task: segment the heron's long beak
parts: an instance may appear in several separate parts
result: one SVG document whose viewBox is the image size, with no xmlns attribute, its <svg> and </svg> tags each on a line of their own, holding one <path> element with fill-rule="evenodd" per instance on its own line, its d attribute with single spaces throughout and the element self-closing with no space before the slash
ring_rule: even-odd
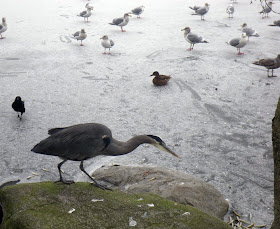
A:
<svg viewBox="0 0 280 229">
<path fill-rule="evenodd" d="M 186 29 L 181 29 L 181 31 L 184 31 Z"/>
<path fill-rule="evenodd" d="M 158 144 L 156 147 L 160 149 L 169 153 L 178 158 L 181 158 L 179 156 L 172 151 L 169 147 L 164 144 Z"/>
</svg>

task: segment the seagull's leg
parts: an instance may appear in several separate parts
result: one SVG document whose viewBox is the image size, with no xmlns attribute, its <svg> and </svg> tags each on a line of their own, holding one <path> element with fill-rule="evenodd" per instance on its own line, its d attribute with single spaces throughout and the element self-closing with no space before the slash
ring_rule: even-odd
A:
<svg viewBox="0 0 280 229">
<path fill-rule="evenodd" d="M 104 50 L 103 54 L 106 54 L 106 48 L 104 48 Z"/>
<path fill-rule="evenodd" d="M 59 163 L 57 167 L 58 167 L 60 179 L 54 183 L 56 183 L 61 182 L 65 184 L 71 184 L 75 182 L 72 180 L 64 180 L 62 176 L 61 167 L 67 160 L 63 160 L 63 161 Z"/>
<path fill-rule="evenodd" d="M 111 54 L 110 51 L 110 47 L 109 49 L 109 53 L 107 54 Z"/>
<path fill-rule="evenodd" d="M 238 50 L 238 53 L 236 54 L 240 55 L 245 54 L 240 52 L 240 48 L 236 49 Z"/>
<path fill-rule="evenodd" d="M 0 39 L 4 39 L 5 37 L 4 38 L 0 32 L 1 38 Z"/>
<path fill-rule="evenodd" d="M 191 43 L 190 48 L 187 49 L 187 51 L 193 50 L 192 49 L 192 45 Z"/>
<path fill-rule="evenodd" d="M 121 30 L 122 32 L 126 32 L 125 29 L 124 31 L 121 25 Z"/>
<path fill-rule="evenodd" d="M 83 172 L 94 182 L 97 187 L 103 189 L 104 190 L 108 190 L 113 191 L 111 189 L 101 185 L 96 182 L 85 170 L 83 166 L 83 159 L 80 164 L 80 168 L 82 172 Z"/>
<path fill-rule="evenodd" d="M 81 39 L 81 43 L 80 46 L 83 46 L 82 41 Z"/>
</svg>

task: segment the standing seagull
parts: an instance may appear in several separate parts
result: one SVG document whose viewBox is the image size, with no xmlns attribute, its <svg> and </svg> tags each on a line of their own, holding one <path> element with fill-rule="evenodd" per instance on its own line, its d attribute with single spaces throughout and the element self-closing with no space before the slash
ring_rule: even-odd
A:
<svg viewBox="0 0 280 229">
<path fill-rule="evenodd" d="M 195 44 L 198 43 L 209 43 L 201 37 L 193 33 L 191 33 L 191 29 L 189 27 L 185 27 L 185 28 L 180 31 L 184 31 L 184 37 L 188 43 L 189 42 L 191 44 L 189 49 L 186 49 L 189 51 L 193 49 Z"/>
<path fill-rule="evenodd" d="M 110 51 L 110 50 L 114 45 L 113 39 L 112 41 L 110 38 L 110 41 L 107 35 L 105 35 L 99 39 L 102 39 L 101 45 L 104 47 L 104 53 L 102 54 L 106 54 L 106 50 L 107 48 L 109 49 L 109 53 L 107 54 L 111 54 Z"/>
<path fill-rule="evenodd" d="M 265 66 L 263 67 L 267 68 L 267 76 L 269 77 L 277 77 L 274 75 L 273 74 L 273 70 L 278 68 L 280 67 L 280 54 L 278 54 L 276 58 L 273 58 L 261 59 L 257 61 L 253 62 L 253 64 L 261 66 Z M 270 76 L 269 75 L 269 69 L 271 69 L 272 71 L 272 75 Z"/>
<path fill-rule="evenodd" d="M 87 35 L 84 29 L 81 29 L 81 31 L 78 31 L 73 34 L 73 37 L 70 37 L 77 40 L 80 40 L 81 42 L 80 46 L 83 46 L 82 42 L 87 36 Z"/>
<path fill-rule="evenodd" d="M 226 10 L 226 11 L 229 15 L 229 18 L 233 18 L 234 8 L 233 4 L 229 4 L 229 5 Z"/>
<path fill-rule="evenodd" d="M 211 6 L 207 3 L 205 3 L 205 5 L 201 7 L 200 6 L 188 7 L 196 12 L 193 14 L 191 15 L 199 15 L 201 16 L 201 20 L 204 20 L 204 16 L 209 10 L 209 6 Z"/>
<path fill-rule="evenodd" d="M 17 96 L 12 104 L 12 108 L 18 113 L 18 117 L 21 119 L 22 119 L 22 115 L 25 111 L 24 100 L 23 102 L 20 96 Z M 20 112 L 20 116 L 19 114 Z"/>
<path fill-rule="evenodd" d="M 131 11 L 132 14 L 137 15 L 137 18 L 140 18 L 140 14 L 142 14 L 144 10 L 145 7 L 144 6 L 140 6 L 132 10 Z"/>
<path fill-rule="evenodd" d="M 123 31 L 123 26 L 126 26 L 127 25 L 129 21 L 129 17 L 130 17 L 132 16 L 128 14 L 130 13 L 125 13 L 123 17 L 113 19 L 112 23 L 110 23 L 108 24 L 120 26 L 121 27 L 121 31 L 124 32 L 126 31 L 124 29 Z"/>
<path fill-rule="evenodd" d="M 88 6 L 86 5 L 87 10 L 83 11 L 78 15 L 76 15 L 84 18 L 84 21 L 86 21 L 86 18 L 88 23 L 88 18 L 90 17 L 92 13 L 91 14 L 91 10 L 93 10 L 93 7 L 92 6 Z"/>
<path fill-rule="evenodd" d="M 236 38 L 229 40 L 231 41 L 225 42 L 228 44 L 236 48 L 237 48 L 238 52 L 238 53 L 236 54 L 241 55 L 245 53 L 241 53 L 240 50 L 243 47 L 247 44 L 247 38 L 246 33 L 242 33 L 241 38 Z"/>
<path fill-rule="evenodd" d="M 273 24 L 268 25 L 270 26 L 276 26 L 280 27 L 280 20 L 276 20 L 278 21 L 274 21 Z"/>
<path fill-rule="evenodd" d="M 247 26 L 247 23 L 243 23 L 241 26 L 241 30 L 244 34 L 245 32 L 248 37 L 248 41 L 249 39 L 249 37 L 252 36 L 259 37 L 259 34 L 253 29 Z"/>
<path fill-rule="evenodd" d="M 62 176 L 61 167 L 67 160 L 80 161 L 80 169 L 94 182 L 96 186 L 102 189 L 109 189 L 99 184 L 84 170 L 83 161 L 100 155 L 115 156 L 123 155 L 129 153 L 135 149 L 140 145 L 145 143 L 150 144 L 160 149 L 168 152 L 174 156 L 178 157 L 172 150 L 168 148 L 164 142 L 159 137 L 152 135 L 136 135 L 126 142 L 122 142 L 115 139 L 112 136 L 111 130 L 104 125 L 96 123 L 87 123 L 61 128 L 56 128 L 48 130 L 49 137 L 43 140 L 35 146 L 31 151 L 42 154 L 57 156 L 64 160 L 58 164 L 58 167 L 60 179 L 57 181 L 67 184 L 73 183 L 75 181 L 70 181 L 64 180 Z"/>
<path fill-rule="evenodd" d="M 6 19 L 4 16 L 2 19 L 2 24 L 0 24 L 0 32 L 1 38 L 0 39 L 3 39 L 4 37 L 3 38 L 2 33 L 6 31 L 7 30 L 7 26 Z"/>
<path fill-rule="evenodd" d="M 262 11 L 258 12 L 261 14 L 262 14 L 262 19 L 264 17 L 268 17 L 268 15 L 272 10 L 272 4 L 274 4 L 274 3 L 270 1 L 269 1 L 267 4 L 265 0 L 265 6 L 264 6 Z"/>
</svg>

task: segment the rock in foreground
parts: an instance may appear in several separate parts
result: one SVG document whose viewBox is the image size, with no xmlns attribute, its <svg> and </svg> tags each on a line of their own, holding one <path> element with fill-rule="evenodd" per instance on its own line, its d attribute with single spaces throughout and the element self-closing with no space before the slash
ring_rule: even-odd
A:
<svg viewBox="0 0 280 229">
<path fill-rule="evenodd" d="M 93 172 L 93 176 L 98 180 L 103 181 L 112 187 L 120 189 L 122 191 L 130 193 L 148 193 L 146 192 L 154 193 L 163 197 L 182 204 L 190 205 L 218 218 L 222 219 L 227 212 L 228 208 L 228 203 L 218 191 L 210 184 L 202 181 L 194 177 L 181 172 L 158 167 L 143 167 L 121 166 L 105 166 Z"/>
<path fill-rule="evenodd" d="M 1 226 L 2 229 L 32 229 L 36 228 L 43 229 L 55 228 L 64 229 L 81 229 L 104 228 L 129 228 L 135 226 L 135 228 L 177 228 L 200 229 L 210 228 L 221 229 L 232 228 L 224 222 L 215 217 L 206 214 L 192 207 L 176 203 L 153 194 L 129 194 L 118 191 L 104 191 L 87 183 L 77 183 L 70 185 L 58 184 L 51 182 L 43 182 L 41 183 L 35 183 L 21 184 L 5 187 L 0 190 L 0 203 L 3 209 L 3 218 Z"/>
</svg>

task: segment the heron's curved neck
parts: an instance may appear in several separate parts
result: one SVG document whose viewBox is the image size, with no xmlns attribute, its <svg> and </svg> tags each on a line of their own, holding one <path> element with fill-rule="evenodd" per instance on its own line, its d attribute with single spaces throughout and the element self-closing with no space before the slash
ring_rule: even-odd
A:
<svg viewBox="0 0 280 229">
<path fill-rule="evenodd" d="M 139 135 L 132 138 L 125 142 L 121 142 L 113 138 L 112 137 L 110 145 L 104 150 L 104 154 L 107 155 L 116 156 L 125 154 L 129 153 L 135 149 L 140 145 L 144 143 L 146 143 L 151 144 L 152 142 L 151 138 L 146 135 Z"/>
</svg>

